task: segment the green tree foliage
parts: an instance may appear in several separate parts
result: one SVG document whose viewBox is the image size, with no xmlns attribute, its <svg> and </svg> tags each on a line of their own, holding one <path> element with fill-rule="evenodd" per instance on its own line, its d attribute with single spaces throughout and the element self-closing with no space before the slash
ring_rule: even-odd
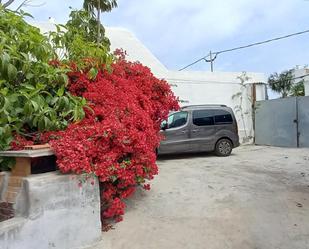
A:
<svg viewBox="0 0 309 249">
<path fill-rule="evenodd" d="M 23 12 L 17 13 L 0 7 L 0 150 L 9 149 L 9 145 L 13 138 L 14 134 L 20 134 L 26 137 L 36 138 L 43 131 L 65 129 L 69 122 L 75 122 L 83 119 L 86 100 L 72 95 L 67 91 L 68 79 L 67 74 L 71 69 L 69 65 L 71 60 L 75 60 L 76 64 L 81 67 L 89 67 L 89 62 L 85 62 L 85 58 L 94 63 L 91 56 L 101 58 L 97 63 L 111 63 L 112 57 L 107 55 L 108 46 L 103 44 L 98 47 L 91 36 L 93 25 L 88 29 L 82 29 L 87 19 L 84 12 L 73 12 L 67 26 L 57 27 L 57 32 L 53 32 L 49 38 L 41 34 L 39 30 L 24 21 L 24 17 L 29 15 Z M 64 54 L 61 61 L 59 54 Z M 54 66 L 55 62 L 61 65 Z M 95 71 L 91 75 L 95 77 Z"/>
<path fill-rule="evenodd" d="M 304 80 L 302 80 L 298 82 L 294 84 L 293 84 L 290 95 L 293 96 L 304 96 L 305 94 Z"/>
<path fill-rule="evenodd" d="M 110 42 L 104 35 L 105 31 L 103 26 L 100 23 L 100 27 L 103 37 L 101 42 L 97 45 L 96 38 L 96 33 L 97 23 L 94 17 L 87 10 L 73 10 L 70 15 L 70 18 L 66 25 L 56 25 L 56 31 L 49 34 L 50 41 L 55 52 L 58 51 L 57 56 L 59 60 L 68 62 L 73 61 L 80 67 L 85 67 L 85 58 L 91 58 L 96 60 L 92 62 L 97 66 L 104 65 L 108 67 L 113 61 L 113 56 L 110 55 L 109 50 Z"/>
<path fill-rule="evenodd" d="M 290 96 L 304 96 L 304 82 L 302 81 L 296 82 L 294 78 L 293 69 L 291 70 L 287 70 L 280 73 L 281 74 L 275 73 L 270 75 L 268 79 L 268 83 L 271 89 L 276 92 L 280 94 L 281 94 L 282 99 L 283 98 Z"/>
<path fill-rule="evenodd" d="M 83 5 L 84 9 L 93 14 L 93 15 L 95 14 L 95 10 L 98 11 L 98 10 L 101 12 L 110 12 L 112 9 L 117 7 L 117 1 L 115 0 L 84 0 L 84 4 Z"/>
<path fill-rule="evenodd" d="M 70 32 L 74 34 L 74 35 L 79 34 L 83 36 L 87 42 L 91 42 L 96 43 L 97 41 L 96 30 L 97 32 L 97 22 L 95 18 L 89 11 L 85 10 L 73 10 L 70 15 L 70 20 L 66 23 L 66 27 Z M 109 47 L 110 43 L 108 39 L 105 36 L 105 30 L 102 24 L 100 23 L 99 25 L 100 29 L 100 33 L 102 36 L 102 42 L 105 46 Z"/>
<path fill-rule="evenodd" d="M 95 11 L 96 11 L 97 25 L 97 43 L 99 43 L 101 42 L 103 37 L 103 33 L 101 31 L 100 13 L 103 12 L 110 12 L 112 9 L 117 7 L 117 1 L 115 0 L 84 0 L 83 8 L 93 16 L 95 15 Z"/>
<path fill-rule="evenodd" d="M 287 70 L 289 71 L 284 71 L 279 74 L 277 73 L 271 74 L 268 79 L 268 83 L 271 89 L 276 92 L 280 94 L 283 98 L 288 96 L 292 88 L 293 84 L 293 77 L 292 70 Z"/>
</svg>

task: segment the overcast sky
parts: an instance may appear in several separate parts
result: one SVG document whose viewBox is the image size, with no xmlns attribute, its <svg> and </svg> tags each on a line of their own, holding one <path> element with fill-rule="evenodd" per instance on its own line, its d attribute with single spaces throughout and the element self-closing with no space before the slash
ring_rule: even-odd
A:
<svg viewBox="0 0 309 249">
<path fill-rule="evenodd" d="M 104 25 L 114 27 L 123 27 L 133 32 L 158 58 L 168 69 L 178 69 L 207 54 L 209 50 L 216 51 L 238 46 L 304 30 L 309 29 L 309 0 L 301 0 L 204 0 L 118 0 L 118 8 L 109 13 L 103 14 L 102 21 Z M 304 35 L 256 47 L 219 55 L 215 63 L 215 71 L 248 71 L 270 73 L 292 68 L 296 65 L 304 65 L 309 64 L 309 33 Z M 40 3 L 47 2 L 40 8 L 26 8 L 27 11 L 34 15 L 36 21 L 47 21 L 48 17 L 52 17 L 58 22 L 62 23 L 66 21 L 70 12 L 69 7 L 80 8 L 83 1 L 77 0 L 35 0 L 34 3 Z M 204 62 L 200 62 L 189 70 L 209 70 L 209 65 Z"/>
</svg>

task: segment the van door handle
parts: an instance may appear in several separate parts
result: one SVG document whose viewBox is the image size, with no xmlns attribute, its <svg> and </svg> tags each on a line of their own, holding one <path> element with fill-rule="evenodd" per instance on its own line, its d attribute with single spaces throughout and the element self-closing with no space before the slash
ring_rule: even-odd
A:
<svg viewBox="0 0 309 249">
<path fill-rule="evenodd" d="M 181 131 L 181 133 L 185 134 L 186 133 L 188 132 L 186 131 Z"/>
<path fill-rule="evenodd" d="M 198 130 L 192 130 L 193 134 L 194 133 L 198 132 Z"/>
</svg>

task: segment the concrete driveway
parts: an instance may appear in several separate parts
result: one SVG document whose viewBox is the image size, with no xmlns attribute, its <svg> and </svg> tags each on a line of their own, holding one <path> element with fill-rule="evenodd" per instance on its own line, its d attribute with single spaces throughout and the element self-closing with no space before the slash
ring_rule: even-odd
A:
<svg viewBox="0 0 309 249">
<path fill-rule="evenodd" d="M 161 157 L 158 161 L 160 172 L 153 182 L 151 191 L 138 191 L 135 195 L 127 204 L 127 211 L 123 221 L 115 225 L 115 229 L 103 234 L 103 248 L 120 249 L 247 249 L 309 249 L 309 149 L 291 149 L 255 146 L 245 146 L 234 150 L 233 154 L 227 158 L 221 158 L 207 154 Z"/>
</svg>

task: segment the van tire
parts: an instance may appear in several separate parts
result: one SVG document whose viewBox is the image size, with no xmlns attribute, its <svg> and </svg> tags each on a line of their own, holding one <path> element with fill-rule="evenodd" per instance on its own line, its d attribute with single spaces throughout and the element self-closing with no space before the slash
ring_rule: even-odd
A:
<svg viewBox="0 0 309 249">
<path fill-rule="evenodd" d="M 232 143 L 229 139 L 225 138 L 221 138 L 223 139 L 218 140 L 215 147 L 215 153 L 217 156 L 224 157 L 229 156 L 231 153 L 233 148 L 233 144 Z"/>
</svg>

